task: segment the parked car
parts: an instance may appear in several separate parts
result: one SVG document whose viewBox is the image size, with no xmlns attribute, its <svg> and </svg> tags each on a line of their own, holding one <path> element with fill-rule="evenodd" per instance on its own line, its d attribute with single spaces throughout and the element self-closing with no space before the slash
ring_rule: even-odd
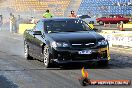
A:
<svg viewBox="0 0 132 88">
<path fill-rule="evenodd" d="M 110 59 L 109 52 L 108 44 L 109 45 L 107 41 L 104 37 L 92 30 L 88 27 L 87 23 L 80 19 L 76 18 L 53 18 L 49 19 L 43 19 L 38 22 L 34 28 L 30 30 L 26 30 L 24 33 L 24 42 L 25 58 L 26 56 L 27 60 L 30 60 L 34 58 L 41 60 L 44 63 L 45 67 L 48 67 L 55 63 L 58 64 L 77 63 L 81 63 L 96 62 L 103 65 L 108 65 L 109 59 Z"/>
<path fill-rule="evenodd" d="M 96 23 L 96 18 L 92 17 L 91 17 L 88 15 L 78 15 L 79 19 L 80 18 L 89 24 L 89 23 L 92 24 Z"/>
<path fill-rule="evenodd" d="M 105 23 L 108 24 L 108 23 L 113 24 L 121 23 L 121 22 L 125 23 L 129 22 L 129 18 L 126 18 L 120 15 L 109 15 L 111 16 L 98 18 L 95 20 L 97 20 L 97 24 L 98 23 L 101 25 Z"/>
</svg>

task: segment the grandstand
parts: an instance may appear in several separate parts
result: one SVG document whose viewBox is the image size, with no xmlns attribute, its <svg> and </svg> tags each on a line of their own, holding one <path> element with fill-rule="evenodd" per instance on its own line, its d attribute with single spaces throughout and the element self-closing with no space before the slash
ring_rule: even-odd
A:
<svg viewBox="0 0 132 88">
<path fill-rule="evenodd" d="M 46 12 L 44 11 L 48 9 L 52 12 L 54 12 L 52 13 L 56 15 L 54 16 L 63 16 L 64 14 L 64 12 L 68 6 L 71 0 L 6 0 L 5 3 L 4 1 L 0 7 L 2 7 L 4 9 L 8 10 L 9 12 L 20 13 L 24 13 L 26 12 L 32 15 L 36 14 L 36 15 L 40 13 L 41 14 L 44 12 Z"/>
<path fill-rule="evenodd" d="M 99 16 L 100 15 L 118 14 L 128 15 L 132 14 L 132 0 L 1 0 L 0 5 L 0 14 L 7 13 L 5 14 L 9 14 L 10 12 L 23 15 L 23 14 L 33 16 L 38 17 L 42 16 L 42 13 L 45 12 L 46 9 L 48 9 L 56 16 L 68 16 L 71 10 L 74 10 L 79 15 L 86 15 L 86 14 Z"/>
<path fill-rule="evenodd" d="M 78 10 L 78 14 L 83 15 L 83 14 L 96 15 L 102 15 L 117 14 L 130 15 L 132 13 L 132 9 L 131 2 L 130 0 L 82 0 L 82 1 Z"/>
</svg>

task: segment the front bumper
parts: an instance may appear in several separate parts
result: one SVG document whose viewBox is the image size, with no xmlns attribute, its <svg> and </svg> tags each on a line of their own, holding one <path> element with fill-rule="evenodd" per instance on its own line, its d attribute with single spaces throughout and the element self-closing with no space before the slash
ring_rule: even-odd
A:
<svg viewBox="0 0 132 88">
<path fill-rule="evenodd" d="M 52 58 L 55 58 L 50 60 L 53 62 L 55 62 L 60 64 L 63 63 L 61 64 L 66 63 L 82 63 L 93 62 L 110 60 L 109 48 L 107 47 L 103 48 L 93 49 L 89 49 L 93 52 L 90 54 L 81 54 L 77 53 L 81 50 L 72 50 L 58 49 L 54 50 L 56 49 L 52 49 Z M 86 48 L 85 50 L 87 50 Z"/>
<path fill-rule="evenodd" d="M 94 62 L 103 61 L 107 61 L 107 58 L 105 58 L 101 60 L 94 59 L 92 60 L 71 60 L 73 59 L 69 60 L 62 60 L 54 59 L 53 61 L 56 63 L 61 64 L 74 63 L 87 63 Z"/>
</svg>

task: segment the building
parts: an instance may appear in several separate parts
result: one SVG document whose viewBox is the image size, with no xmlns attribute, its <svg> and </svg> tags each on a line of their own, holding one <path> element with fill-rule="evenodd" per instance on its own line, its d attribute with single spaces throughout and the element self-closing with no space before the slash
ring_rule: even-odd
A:
<svg viewBox="0 0 132 88">
<path fill-rule="evenodd" d="M 85 14 L 94 15 L 102 15 L 117 14 L 128 15 L 132 14 L 132 1 L 130 0 L 82 0 L 81 4 L 78 10 L 78 14 L 81 15 Z"/>
</svg>

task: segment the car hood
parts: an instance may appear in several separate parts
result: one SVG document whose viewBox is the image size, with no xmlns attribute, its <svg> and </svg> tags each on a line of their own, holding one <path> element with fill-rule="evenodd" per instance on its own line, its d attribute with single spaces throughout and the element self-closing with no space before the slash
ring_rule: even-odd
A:
<svg viewBox="0 0 132 88">
<path fill-rule="evenodd" d="M 96 19 L 94 18 L 86 18 L 82 20 L 86 21 L 96 21 Z"/>
<path fill-rule="evenodd" d="M 67 32 L 53 33 L 48 34 L 48 37 L 52 38 L 54 41 L 63 42 L 72 42 L 76 43 L 81 42 L 95 42 L 99 40 L 104 39 L 104 37 L 93 31 L 88 31 L 90 32 L 84 31 L 86 32 Z"/>
</svg>

